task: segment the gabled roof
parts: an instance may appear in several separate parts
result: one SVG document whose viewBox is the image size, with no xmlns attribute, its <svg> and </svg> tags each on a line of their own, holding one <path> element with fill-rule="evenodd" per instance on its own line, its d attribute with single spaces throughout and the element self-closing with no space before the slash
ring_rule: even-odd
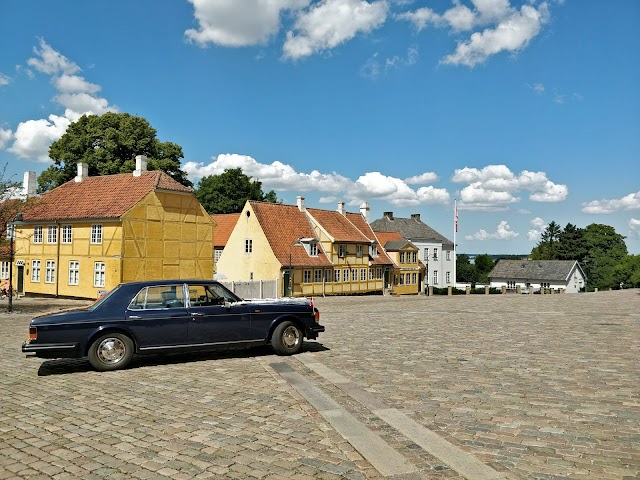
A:
<svg viewBox="0 0 640 480">
<path fill-rule="evenodd" d="M 376 246 L 377 256 L 373 257 L 370 257 L 371 265 L 392 265 L 393 261 L 389 258 L 384 250 L 380 241 L 364 218 L 361 213 L 356 213 L 346 212 L 346 218 L 361 232 L 370 240 L 376 242 Z"/>
<path fill-rule="evenodd" d="M 364 233 L 357 228 L 347 217 L 339 212 L 326 210 L 314 209 L 306 209 L 307 213 L 311 215 L 316 222 L 324 229 L 334 242 L 349 243 L 370 243 L 373 239 L 367 238 Z"/>
<path fill-rule="evenodd" d="M 210 215 L 216 224 L 214 232 L 214 247 L 225 247 L 230 235 L 234 228 L 241 213 L 233 213 L 229 214 L 220 214 Z"/>
<path fill-rule="evenodd" d="M 376 220 L 371 223 L 371 227 L 374 232 L 398 232 L 406 239 L 413 241 L 421 241 L 437 243 L 448 246 L 453 247 L 453 242 L 448 239 L 420 220 L 416 218 L 404 218 L 383 216 L 383 218 Z"/>
<path fill-rule="evenodd" d="M 72 180 L 44 194 L 29 208 L 24 213 L 24 221 L 30 221 L 119 218 L 144 198 L 148 193 L 158 190 L 166 190 L 194 194 L 192 189 L 181 184 L 162 171 L 145 171 L 138 178 L 130 173 L 88 177 L 79 182 Z"/>
<path fill-rule="evenodd" d="M 500 259 L 489 274 L 490 278 L 534 279 L 541 280 L 566 281 L 576 265 L 584 277 L 584 273 L 576 260 L 518 260 Z"/>
<path fill-rule="evenodd" d="M 304 212 L 301 212 L 297 206 L 253 201 L 248 201 L 278 261 L 284 266 L 293 265 L 293 266 L 328 267 L 332 266 L 324 253 L 320 244 L 318 244 L 318 257 L 310 257 L 303 246 L 296 244 L 299 238 L 315 238 L 315 233 Z"/>
<path fill-rule="evenodd" d="M 404 247 L 408 242 L 400 233 L 396 232 L 376 232 L 376 235 L 384 249 L 388 251 L 397 251 Z"/>
</svg>

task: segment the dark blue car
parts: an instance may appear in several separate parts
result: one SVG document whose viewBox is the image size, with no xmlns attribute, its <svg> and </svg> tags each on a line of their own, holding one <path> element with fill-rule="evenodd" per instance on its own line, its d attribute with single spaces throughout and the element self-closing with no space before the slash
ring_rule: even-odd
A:
<svg viewBox="0 0 640 480">
<path fill-rule="evenodd" d="M 300 351 L 304 338 L 315 339 L 326 329 L 319 322 L 319 312 L 309 300 L 280 299 L 276 300 L 244 301 L 216 281 L 173 280 L 169 281 L 138 282 L 121 284 L 91 306 L 86 308 L 35 317 L 30 323 L 29 338 L 22 346 L 22 352 L 42 358 L 73 358 L 87 356 L 93 367 L 101 371 L 125 368 L 134 354 L 157 353 L 228 347 L 249 347 L 270 344 L 278 355 L 291 355 Z"/>
</svg>

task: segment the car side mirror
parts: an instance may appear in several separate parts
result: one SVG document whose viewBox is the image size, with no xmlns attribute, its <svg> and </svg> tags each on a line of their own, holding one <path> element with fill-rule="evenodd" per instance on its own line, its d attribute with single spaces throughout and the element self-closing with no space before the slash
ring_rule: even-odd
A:
<svg viewBox="0 0 640 480">
<path fill-rule="evenodd" d="M 232 305 L 230 301 L 226 300 L 224 302 L 224 306 L 227 310 L 231 309 L 231 305 Z"/>
</svg>

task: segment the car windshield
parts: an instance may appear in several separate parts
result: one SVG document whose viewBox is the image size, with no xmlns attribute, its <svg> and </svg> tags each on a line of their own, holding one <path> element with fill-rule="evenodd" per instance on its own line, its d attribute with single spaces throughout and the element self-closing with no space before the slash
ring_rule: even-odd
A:
<svg viewBox="0 0 640 480">
<path fill-rule="evenodd" d="M 87 308 L 87 310 L 92 311 L 99 307 L 118 290 L 122 287 L 120 285 L 115 288 L 103 296 L 96 300 L 97 301 Z"/>
</svg>

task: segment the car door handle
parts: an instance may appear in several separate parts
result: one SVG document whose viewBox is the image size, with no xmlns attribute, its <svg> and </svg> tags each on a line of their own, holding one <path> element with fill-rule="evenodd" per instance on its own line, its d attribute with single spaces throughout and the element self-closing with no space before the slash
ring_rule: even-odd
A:
<svg viewBox="0 0 640 480">
<path fill-rule="evenodd" d="M 139 319 L 142 317 L 135 315 L 131 315 L 130 314 L 129 319 Z"/>
<path fill-rule="evenodd" d="M 204 316 L 205 314 L 201 312 L 192 312 L 191 316 Z"/>
</svg>

